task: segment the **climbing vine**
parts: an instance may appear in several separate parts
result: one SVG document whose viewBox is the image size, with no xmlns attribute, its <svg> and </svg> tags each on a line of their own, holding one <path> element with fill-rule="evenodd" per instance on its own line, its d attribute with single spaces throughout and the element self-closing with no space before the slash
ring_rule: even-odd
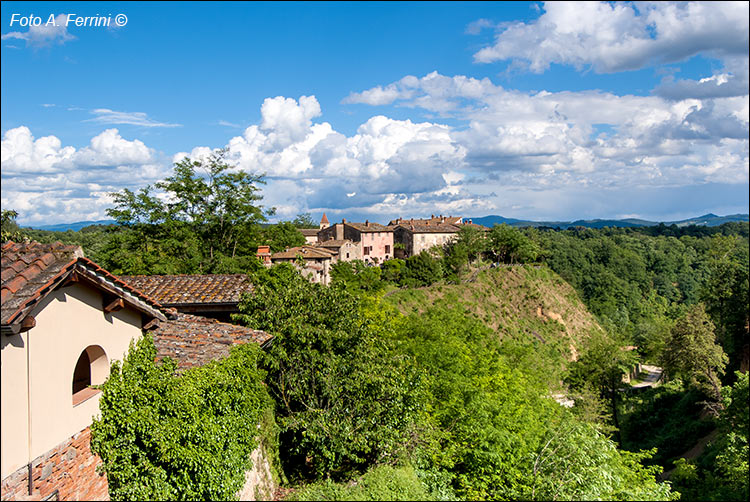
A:
<svg viewBox="0 0 750 502">
<path fill-rule="evenodd" d="M 91 448 L 103 459 L 103 468 L 108 477 L 110 496 L 113 500 L 223 500 L 235 499 L 244 482 L 244 472 L 251 468 L 250 453 L 258 446 L 260 422 L 266 423 L 271 401 L 262 383 L 264 372 L 257 367 L 259 348 L 252 344 L 235 347 L 228 358 L 177 374 L 175 362 L 167 359 L 158 364 L 154 362 L 156 351 L 152 339 L 147 335 L 132 346 L 123 363 L 113 362 L 109 379 L 101 386 L 100 417 L 93 421 Z"/>
</svg>

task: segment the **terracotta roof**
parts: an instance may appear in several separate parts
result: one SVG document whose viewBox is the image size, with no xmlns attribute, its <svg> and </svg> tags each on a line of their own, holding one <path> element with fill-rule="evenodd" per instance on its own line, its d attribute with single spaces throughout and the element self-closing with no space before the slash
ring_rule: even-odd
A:
<svg viewBox="0 0 750 502">
<path fill-rule="evenodd" d="M 161 303 L 168 306 L 195 304 L 239 303 L 242 293 L 250 291 L 252 286 L 247 275 L 243 274 L 207 274 L 203 275 L 151 275 L 121 276 L 122 280 L 152 296 Z"/>
<path fill-rule="evenodd" d="M 157 351 L 157 360 L 162 359 L 167 356 L 175 360 L 180 368 L 188 368 L 205 364 L 210 361 L 220 359 L 229 355 L 230 350 L 233 345 L 253 342 L 263 345 L 272 339 L 272 335 L 265 332 L 218 321 L 214 319 L 180 313 L 174 319 L 160 322 L 158 327 L 151 331 Z"/>
<path fill-rule="evenodd" d="M 470 227 L 485 231 L 490 230 L 486 227 L 471 223 L 454 224 L 440 223 L 418 223 L 415 219 L 413 224 L 409 222 L 410 221 L 405 219 L 403 223 L 396 225 L 396 227 L 401 227 L 413 233 L 456 233 L 463 227 Z"/>
<path fill-rule="evenodd" d="M 142 292 L 125 283 L 84 256 L 80 246 L 66 245 L 59 242 L 51 244 L 41 244 L 37 242 L 20 243 L 8 242 L 2 246 L 2 303 L 1 314 L 3 326 L 17 325 L 39 301 L 69 278 L 88 282 L 97 287 L 124 299 L 134 307 L 154 317 L 164 319 L 163 308 L 159 303 Z"/>
<path fill-rule="evenodd" d="M 329 220 L 327 218 L 326 213 L 323 213 L 322 220 L 321 218 L 321 223 L 329 223 Z"/>
<path fill-rule="evenodd" d="M 317 235 L 320 230 L 320 229 L 315 228 L 317 229 L 299 229 L 299 230 L 303 235 L 308 236 L 317 236 Z"/>
<path fill-rule="evenodd" d="M 397 225 L 397 227 L 401 227 L 413 233 L 458 233 L 460 226 L 449 224 L 417 224 L 419 223 L 411 224 L 407 222 Z"/>
<path fill-rule="evenodd" d="M 347 222 L 344 224 L 356 229 L 361 232 L 389 232 L 393 229 L 375 222 L 363 223 L 359 223 Z"/>
<path fill-rule="evenodd" d="M 331 240 L 319 242 L 314 246 L 318 247 L 329 248 L 333 248 L 337 249 L 348 243 L 352 245 L 352 241 L 348 239 L 341 240 Z"/>
<path fill-rule="evenodd" d="M 65 245 L 59 242 L 44 245 L 37 242 L 23 243 L 16 243 L 11 241 L 2 246 L 2 284 L 0 293 L 2 302 L 1 315 L 3 324 L 8 324 L 16 318 L 25 305 L 31 301 L 35 295 L 69 266 L 75 264 L 77 258 L 84 256 L 81 246 Z"/>
<path fill-rule="evenodd" d="M 290 248 L 282 252 L 274 253 L 271 257 L 272 261 L 282 259 L 294 259 L 298 256 L 300 256 L 304 259 L 321 259 L 330 258 L 336 254 L 328 249 L 309 246 L 301 246 Z"/>
<path fill-rule="evenodd" d="M 416 218 L 407 219 L 399 218 L 389 222 L 389 226 L 395 226 L 401 224 L 434 224 L 443 223 L 457 225 L 461 223 L 463 217 L 443 216 L 441 215 L 436 218 L 433 214 L 431 218 L 418 219 Z"/>
</svg>

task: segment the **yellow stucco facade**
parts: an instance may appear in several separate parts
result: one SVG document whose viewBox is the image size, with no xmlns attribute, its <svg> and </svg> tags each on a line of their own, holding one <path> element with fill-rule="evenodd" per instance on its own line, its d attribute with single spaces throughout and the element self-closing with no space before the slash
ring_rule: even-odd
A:
<svg viewBox="0 0 750 502">
<path fill-rule="evenodd" d="M 88 350 L 91 384 L 102 383 L 108 374 L 110 362 L 114 359 L 122 359 L 127 352 L 130 342 L 141 337 L 142 313 L 128 307 L 109 313 L 103 312 L 103 300 L 101 292 L 80 282 L 51 292 L 31 313 L 36 318 L 36 326 L 25 332 L 10 336 L 2 335 L 1 386 L 2 414 L 0 471 L 2 479 L 87 427 L 98 413 L 99 393 L 74 406 L 73 402 L 73 382 L 76 366 L 83 352 Z"/>
</svg>

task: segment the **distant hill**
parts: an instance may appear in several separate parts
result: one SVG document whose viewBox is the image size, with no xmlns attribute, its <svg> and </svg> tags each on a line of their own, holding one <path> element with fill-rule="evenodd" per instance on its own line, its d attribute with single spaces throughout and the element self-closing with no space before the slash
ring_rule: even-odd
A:
<svg viewBox="0 0 750 502">
<path fill-rule="evenodd" d="M 116 224 L 115 220 L 99 220 L 95 221 L 85 221 L 70 223 L 65 223 L 45 225 L 34 225 L 27 228 L 31 228 L 40 230 L 57 231 L 63 232 L 69 230 L 78 231 L 83 228 L 92 225 L 105 225 Z"/>
<path fill-rule="evenodd" d="M 565 229 L 578 226 L 590 228 L 617 227 L 630 227 L 653 226 L 663 223 L 668 226 L 674 224 L 679 227 L 692 225 L 717 226 L 729 222 L 747 222 L 750 218 L 749 214 L 739 214 L 720 216 L 710 213 L 705 215 L 678 221 L 657 222 L 633 218 L 617 220 L 613 219 L 602 219 L 567 221 L 543 221 L 521 220 L 494 215 L 472 218 L 472 222 L 489 227 L 499 224 L 505 223 L 512 226 L 521 227 L 529 226 L 538 227 L 559 227 Z"/>
</svg>

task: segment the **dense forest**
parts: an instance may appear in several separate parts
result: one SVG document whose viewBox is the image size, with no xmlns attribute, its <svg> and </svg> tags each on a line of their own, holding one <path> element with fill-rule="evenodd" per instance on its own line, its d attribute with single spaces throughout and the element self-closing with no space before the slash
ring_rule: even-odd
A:
<svg viewBox="0 0 750 502">
<path fill-rule="evenodd" d="M 250 451 L 260 440 L 276 453 L 276 475 L 293 490 L 288 498 L 300 500 L 475 499 L 748 500 L 748 223 L 730 223 L 710 228 L 665 226 L 619 229 L 570 229 L 493 227 L 488 233 L 466 227 L 450 245 L 372 267 L 358 261 L 334 264 L 331 287 L 308 283 L 290 264 L 265 269 L 254 256 L 258 244 L 270 244 L 274 251 L 305 242 L 297 228 L 316 226 L 305 213 L 288 223 L 264 224 L 271 211 L 259 206 L 262 178 L 228 171 L 220 152 L 204 165 L 187 161 L 176 164 L 174 175 L 154 187 L 170 197 L 157 197 L 152 188 L 117 193 L 111 215 L 119 224 L 58 233 L 18 228 L 15 212 L 3 210 L 2 238 L 81 244 L 87 256 L 116 274 L 249 273 L 255 290 L 244 297 L 236 322 L 273 333 L 275 342 L 264 352 L 252 346 L 235 351 L 229 359 L 178 375 L 170 361 L 156 365 L 148 336 L 138 343 L 104 386 L 101 417 L 93 426 L 93 447 L 104 459 L 113 499 L 227 499 L 236 493 Z M 534 318 L 533 307 L 546 308 L 554 295 L 584 318 L 571 343 L 562 337 L 570 328 L 554 320 Z M 622 376 L 640 361 L 664 368 L 663 384 L 637 391 L 623 382 Z M 550 396 L 563 393 L 574 405 L 565 408 Z"/>
</svg>

